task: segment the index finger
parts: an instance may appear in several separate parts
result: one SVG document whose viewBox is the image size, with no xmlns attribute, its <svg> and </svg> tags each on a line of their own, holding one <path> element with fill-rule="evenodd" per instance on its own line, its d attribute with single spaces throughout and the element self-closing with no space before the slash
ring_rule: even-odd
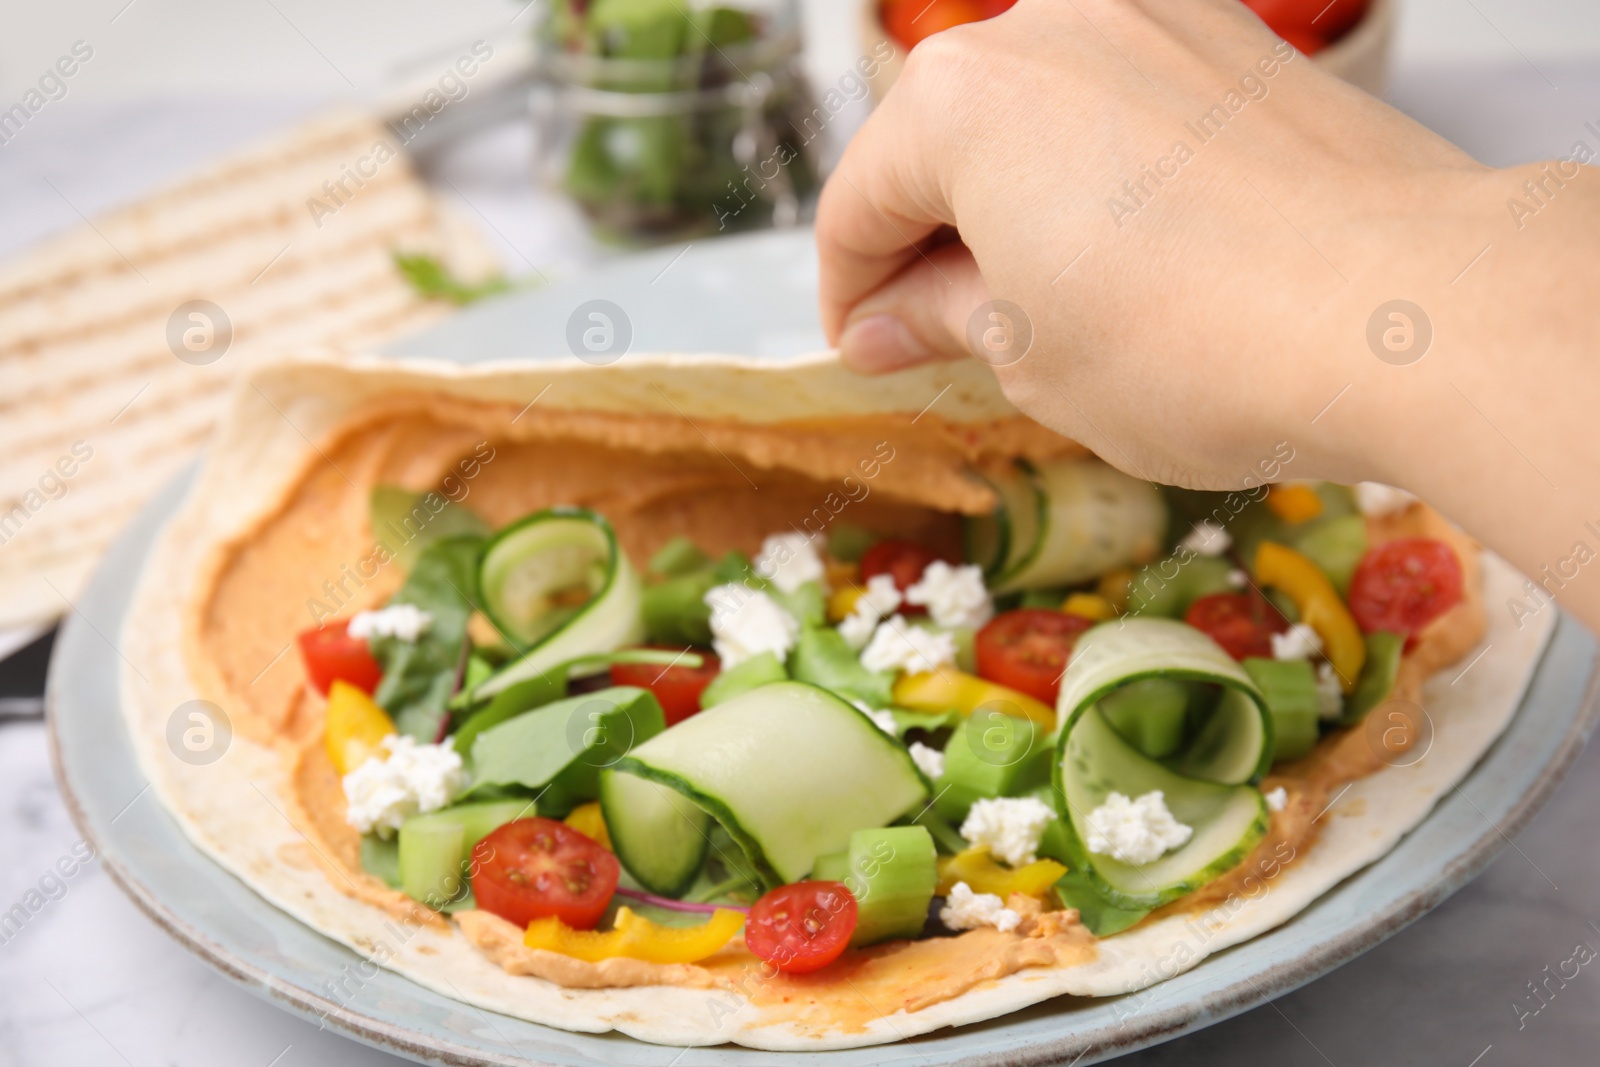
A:
<svg viewBox="0 0 1600 1067">
<path fill-rule="evenodd" d="M 941 138 L 917 121 L 919 87 L 904 75 L 854 138 L 820 196 L 815 232 L 820 262 L 820 307 L 822 322 L 830 343 L 836 343 L 852 308 L 918 258 L 926 258 L 923 246 L 941 227 L 954 224 L 954 213 L 947 191 L 949 177 L 941 172 Z"/>
</svg>

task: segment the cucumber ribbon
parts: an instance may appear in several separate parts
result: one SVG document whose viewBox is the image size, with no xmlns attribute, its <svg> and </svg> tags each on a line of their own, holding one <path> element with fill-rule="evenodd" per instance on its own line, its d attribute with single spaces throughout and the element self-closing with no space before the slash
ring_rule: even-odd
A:
<svg viewBox="0 0 1600 1067">
<path fill-rule="evenodd" d="M 472 700 L 492 696 L 515 684 L 540 676 L 559 664 L 643 641 L 640 580 L 618 543 L 612 525 L 592 510 L 562 507 L 543 510 L 500 531 L 484 548 L 478 576 L 484 614 L 521 654 L 475 688 Z M 574 591 L 587 597 L 575 608 L 562 603 Z"/>
<path fill-rule="evenodd" d="M 1243 861 L 1268 828 L 1268 809 L 1256 783 L 1272 763 L 1273 723 L 1262 693 L 1246 672 L 1206 634 L 1172 619 L 1128 618 L 1095 626 L 1079 639 L 1062 681 L 1057 710 L 1062 726 L 1053 770 L 1054 800 L 1066 828 L 1070 878 L 1062 888 L 1065 901 L 1083 912 L 1109 912 L 1122 917 L 1159 907 L 1202 886 Z M 1127 739 L 1126 707 L 1119 708 L 1121 733 L 1103 709 L 1105 697 L 1146 679 L 1164 679 L 1198 689 L 1221 688 L 1217 702 L 1188 728 L 1186 741 L 1161 759 L 1153 758 Z M 1133 799 L 1159 789 L 1173 817 L 1193 830 L 1187 842 L 1148 863 L 1133 864 L 1087 849 L 1087 819 L 1114 791 Z M 1166 715 L 1166 709 L 1152 705 L 1151 713 Z"/>
<path fill-rule="evenodd" d="M 666 896 L 680 896 L 698 872 L 708 846 L 711 820 L 722 825 L 767 888 L 798 880 L 810 873 L 819 857 L 848 849 L 855 830 L 883 827 L 926 806 L 932 789 L 902 744 L 878 727 L 867 715 L 829 691 L 798 681 L 781 681 L 756 688 L 718 704 L 639 744 L 600 773 L 600 800 L 619 861 L 648 890 Z"/>
</svg>

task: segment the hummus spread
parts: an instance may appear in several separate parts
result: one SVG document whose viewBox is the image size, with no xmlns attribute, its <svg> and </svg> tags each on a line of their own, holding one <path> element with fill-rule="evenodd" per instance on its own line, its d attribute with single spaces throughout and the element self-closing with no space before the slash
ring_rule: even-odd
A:
<svg viewBox="0 0 1600 1067">
<path fill-rule="evenodd" d="M 323 705 L 288 651 L 299 631 L 385 602 L 404 578 L 394 554 L 415 531 L 373 531 L 368 524 L 369 495 L 378 484 L 432 492 L 474 510 L 494 527 L 555 503 L 588 506 L 607 516 L 632 560 L 642 560 L 672 537 L 685 535 L 709 552 L 756 550 L 766 534 L 793 528 L 824 534 L 835 520 L 958 552 L 961 513 L 983 513 L 995 506 L 992 492 L 969 469 L 1005 456 L 1044 458 L 1082 450 L 1021 417 L 980 425 L 948 423 L 932 413 L 767 425 L 506 406 L 406 395 L 372 404 L 324 444 L 251 527 L 204 560 L 186 622 L 186 655 L 201 690 L 227 694 L 238 732 L 280 752 L 293 799 L 289 813 L 336 888 L 402 919 L 445 927 L 448 921 L 361 870 L 358 833 L 345 823 L 341 783 L 321 744 Z M 590 963 L 523 946 L 520 929 L 485 911 L 462 911 L 453 920 L 470 942 L 510 974 L 534 975 L 573 989 L 669 984 L 725 991 L 731 1012 L 748 1001 L 802 1026 L 858 1028 L 898 1010 L 915 1011 L 1023 969 L 1080 964 L 1095 958 L 1094 939 L 1070 911 L 1042 912 L 1037 900 L 1013 897 L 1025 921 L 1010 934 L 986 927 L 951 937 L 888 944 L 850 953 L 823 974 L 776 975 L 737 940 L 700 965 L 664 965 L 623 958 Z M 1318 816 L 1340 784 L 1383 768 L 1384 757 L 1358 728 L 1327 738 L 1303 761 L 1277 769 L 1264 788 L 1286 787 L 1290 800 L 1249 862 L 1168 909 L 1204 908 L 1238 890 L 1260 862 L 1290 863 L 1315 841 Z M 1416 703 L 1423 679 L 1468 651 L 1484 630 L 1475 546 L 1432 512 L 1417 504 L 1401 514 L 1368 524 L 1374 541 L 1411 534 L 1438 537 L 1454 545 L 1466 569 L 1467 600 L 1431 626 L 1403 664 L 1395 696 Z"/>
</svg>

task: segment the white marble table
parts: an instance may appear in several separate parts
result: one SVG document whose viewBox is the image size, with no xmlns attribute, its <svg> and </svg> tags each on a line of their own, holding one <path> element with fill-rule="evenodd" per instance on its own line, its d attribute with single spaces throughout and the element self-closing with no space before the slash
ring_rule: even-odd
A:
<svg viewBox="0 0 1600 1067">
<path fill-rule="evenodd" d="M 1376 950 L 1306 988 L 1211 1029 L 1124 1060 L 1131 1064 L 1228 1064 L 1242 1061 L 1291 1065 L 1398 1063 L 1460 1067 L 1594 1062 L 1600 1030 L 1600 976 L 1585 967 L 1537 1014 L 1520 1017 L 1512 1004 L 1531 1006 L 1526 985 L 1567 959 L 1581 941 L 1600 950 L 1600 860 L 1593 813 L 1600 810 L 1600 755 L 1589 752 L 1548 806 L 1482 877 L 1434 913 Z M 146 920 L 95 865 L 71 859 L 82 847 L 52 783 L 42 723 L 0 723 L 0 917 L 18 902 L 41 904 L 20 928 L 0 924 L 0 1067 L 59 1065 L 302 1067 L 399 1062 L 297 1019 L 242 991 L 192 957 Z M 29 141 L 0 150 L 0 253 L 75 219 L 39 176 L 68 177 L 86 210 L 110 203 L 304 108 L 281 94 L 273 99 L 149 104 L 82 103 Z M 1395 85 L 1396 102 L 1492 163 L 1565 153 L 1586 119 L 1600 122 L 1600 62 L 1521 61 L 1511 47 L 1505 63 L 1406 68 Z M 597 254 L 554 205 L 529 193 L 521 183 L 517 131 L 509 131 L 448 165 L 456 185 L 502 234 L 513 270 L 521 257 L 576 266 Z M 0 683 L 27 686 L 18 669 L 0 666 Z"/>
</svg>

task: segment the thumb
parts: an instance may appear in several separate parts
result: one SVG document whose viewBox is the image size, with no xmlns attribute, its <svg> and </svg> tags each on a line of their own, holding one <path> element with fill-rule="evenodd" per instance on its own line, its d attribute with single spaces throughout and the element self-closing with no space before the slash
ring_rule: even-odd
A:
<svg viewBox="0 0 1600 1067">
<path fill-rule="evenodd" d="M 970 251 L 958 241 L 927 251 L 851 309 L 839 342 L 842 361 L 860 374 L 879 374 L 930 361 L 966 358 L 970 353 L 966 327 L 974 312 L 989 299 L 987 288 Z"/>
</svg>

